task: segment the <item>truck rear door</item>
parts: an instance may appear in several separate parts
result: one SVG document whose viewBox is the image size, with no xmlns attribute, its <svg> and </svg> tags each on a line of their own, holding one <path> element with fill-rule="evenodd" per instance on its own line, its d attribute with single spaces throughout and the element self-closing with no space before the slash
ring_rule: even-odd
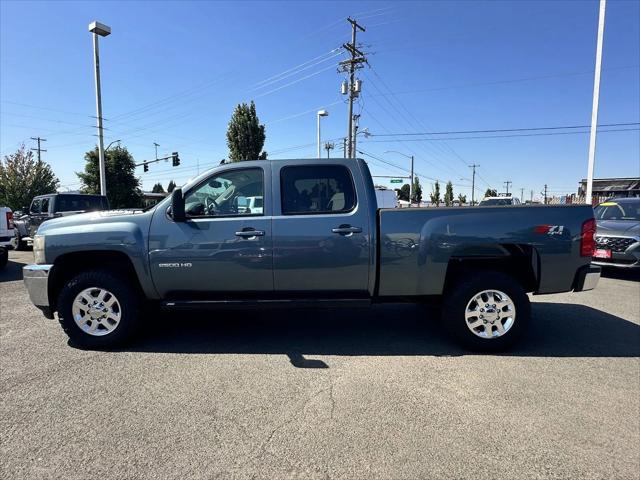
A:
<svg viewBox="0 0 640 480">
<path fill-rule="evenodd" d="M 317 294 L 333 292 L 338 294 L 355 293 L 364 293 L 368 291 L 371 254 L 371 231 L 364 183 L 360 175 L 353 175 L 350 165 L 355 165 L 353 161 L 332 160 L 310 164 L 310 160 L 281 162 L 273 162 L 273 207 L 274 287 L 276 292 L 313 292 Z"/>
</svg>

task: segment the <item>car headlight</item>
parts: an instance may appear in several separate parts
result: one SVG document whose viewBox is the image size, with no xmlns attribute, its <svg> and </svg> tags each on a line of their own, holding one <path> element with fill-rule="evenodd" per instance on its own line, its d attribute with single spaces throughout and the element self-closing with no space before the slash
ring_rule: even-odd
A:
<svg viewBox="0 0 640 480">
<path fill-rule="evenodd" d="M 35 235 L 33 239 L 33 249 L 35 261 L 36 264 L 46 264 L 45 255 L 45 235 Z"/>
</svg>

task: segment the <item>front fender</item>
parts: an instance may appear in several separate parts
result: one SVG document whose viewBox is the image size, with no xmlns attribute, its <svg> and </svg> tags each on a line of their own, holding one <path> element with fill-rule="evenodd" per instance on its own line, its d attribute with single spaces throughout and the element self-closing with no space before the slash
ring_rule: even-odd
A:
<svg viewBox="0 0 640 480">
<path fill-rule="evenodd" d="M 65 254 L 95 251 L 113 251 L 125 254 L 130 260 L 138 277 L 139 282 L 147 298 L 156 298 L 157 294 L 153 286 L 147 260 L 147 251 L 144 233 L 136 223 L 120 222 L 99 223 L 48 228 L 45 235 L 45 257 L 47 263 L 55 264 L 56 259 Z"/>
</svg>

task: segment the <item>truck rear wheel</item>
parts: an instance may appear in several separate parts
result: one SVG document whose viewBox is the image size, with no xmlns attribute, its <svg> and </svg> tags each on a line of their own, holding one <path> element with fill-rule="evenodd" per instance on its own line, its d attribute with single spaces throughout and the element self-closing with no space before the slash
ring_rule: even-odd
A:
<svg viewBox="0 0 640 480">
<path fill-rule="evenodd" d="M 0 247 L 0 269 L 4 268 L 7 265 L 8 261 L 8 250 L 4 247 Z"/>
<path fill-rule="evenodd" d="M 95 270 L 79 274 L 68 281 L 61 291 L 58 300 L 58 315 L 60 324 L 73 343 L 81 348 L 94 349 L 107 349 L 121 346 L 134 335 L 139 325 L 140 303 L 137 296 L 137 292 L 124 278 L 105 270 Z"/>
<path fill-rule="evenodd" d="M 531 316 L 530 302 L 526 293 L 520 284 L 513 277 L 497 272 L 486 272 L 482 273 L 473 273 L 457 282 L 445 297 L 442 314 L 445 326 L 454 339 L 468 349 L 476 351 L 500 351 L 511 347 L 525 331 Z"/>
</svg>

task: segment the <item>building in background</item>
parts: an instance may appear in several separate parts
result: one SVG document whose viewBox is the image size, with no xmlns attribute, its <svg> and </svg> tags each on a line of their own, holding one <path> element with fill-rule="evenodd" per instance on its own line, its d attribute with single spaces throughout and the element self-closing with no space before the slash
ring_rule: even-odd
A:
<svg viewBox="0 0 640 480">
<path fill-rule="evenodd" d="M 593 196 L 609 198 L 614 197 L 635 197 L 640 196 L 640 177 L 633 177 L 629 178 L 613 178 L 593 179 Z M 578 197 L 586 196 L 586 179 L 582 179 L 578 188 Z"/>
<path fill-rule="evenodd" d="M 169 194 L 165 192 L 159 193 L 147 192 L 143 192 L 143 202 L 145 208 L 155 205 L 165 198 Z"/>
</svg>

